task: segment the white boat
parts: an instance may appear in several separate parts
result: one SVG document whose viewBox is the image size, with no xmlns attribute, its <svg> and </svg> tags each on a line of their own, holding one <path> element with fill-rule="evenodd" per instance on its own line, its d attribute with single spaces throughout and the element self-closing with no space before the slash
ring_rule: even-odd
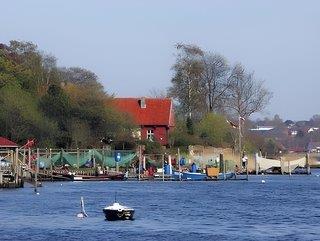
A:
<svg viewBox="0 0 320 241">
<path fill-rule="evenodd" d="M 112 204 L 114 205 L 108 206 L 106 206 L 103 210 L 105 217 L 108 221 L 123 220 L 133 220 L 134 210 L 135 209 L 125 206 L 121 205 L 117 202 L 116 202 Z"/>
</svg>

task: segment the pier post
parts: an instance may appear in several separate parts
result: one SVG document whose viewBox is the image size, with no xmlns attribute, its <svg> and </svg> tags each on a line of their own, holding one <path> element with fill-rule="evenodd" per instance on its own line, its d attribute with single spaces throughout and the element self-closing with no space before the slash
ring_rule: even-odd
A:
<svg viewBox="0 0 320 241">
<path fill-rule="evenodd" d="M 223 153 L 220 153 L 219 158 L 219 172 L 222 173 L 223 173 L 223 180 L 226 180 L 225 169 L 225 165 Z"/>
<path fill-rule="evenodd" d="M 37 193 L 38 180 L 39 164 L 39 159 L 40 155 L 39 152 L 39 148 L 37 148 L 36 164 L 35 173 L 35 193 Z"/>
<path fill-rule="evenodd" d="M 12 166 L 12 170 L 14 174 L 15 172 L 15 167 L 16 169 L 13 156 L 14 154 L 13 155 L 13 150 L 10 150 L 10 159 Z"/>
<path fill-rule="evenodd" d="M 18 158 L 19 150 L 17 147 L 15 150 L 15 154 L 14 159 L 16 168 L 15 169 L 15 187 L 18 184 L 20 171 L 20 165 L 18 165 L 19 161 Z"/>
<path fill-rule="evenodd" d="M 26 164 L 26 150 L 27 149 L 23 148 L 23 159 L 22 160 L 23 164 Z"/>
<path fill-rule="evenodd" d="M 181 157 L 180 154 L 180 150 L 178 147 L 178 164 L 179 178 L 180 182 L 181 180 L 181 172 L 180 161 Z"/>
<path fill-rule="evenodd" d="M 119 172 L 119 164 L 117 160 L 116 165 L 116 172 Z"/>
<path fill-rule="evenodd" d="M 92 159 L 93 157 L 93 168 L 97 167 L 96 166 L 95 154 L 94 156 L 94 153 Z"/>
<path fill-rule="evenodd" d="M 80 157 L 79 148 L 77 148 L 77 166 L 79 170 L 79 161 Z M 104 154 L 104 153 L 103 152 L 103 154 Z"/>
<path fill-rule="evenodd" d="M 142 157 L 142 148 L 140 144 L 139 146 L 139 157 L 138 172 L 138 179 L 140 182 L 141 174 L 141 163 L 142 159 L 141 161 Z"/>
<path fill-rule="evenodd" d="M 168 155 L 168 160 L 169 172 L 170 176 L 172 173 L 172 164 L 171 155 Z"/>
<path fill-rule="evenodd" d="M 309 161 L 310 155 L 309 157 L 309 153 L 306 153 L 306 161 L 307 175 L 310 175 L 311 173 Z"/>
<path fill-rule="evenodd" d="M 291 171 L 290 160 L 288 160 L 288 172 L 291 177 Z"/>
<path fill-rule="evenodd" d="M 50 147 L 49 152 L 50 166 L 51 180 L 52 182 L 53 180 L 53 170 L 52 155 L 52 150 Z"/>
<path fill-rule="evenodd" d="M 223 155 L 221 152 L 219 155 L 219 172 L 222 173 L 223 171 Z"/>
<path fill-rule="evenodd" d="M 4 172 L 0 171 L 0 187 L 2 187 L 3 183 L 3 173 Z"/>
<path fill-rule="evenodd" d="M 258 168 L 259 170 L 258 165 L 258 160 L 257 160 L 259 156 L 259 154 L 257 153 L 255 153 L 255 171 L 257 176 L 259 173 L 259 171 Z"/>
<path fill-rule="evenodd" d="M 226 160 L 223 159 L 224 167 L 224 180 L 227 180 L 226 172 L 227 170 L 226 169 L 227 165 L 226 164 Z"/>
<path fill-rule="evenodd" d="M 144 155 L 142 159 L 143 163 L 143 168 L 145 171 L 146 167 L 146 159 Z"/>
<path fill-rule="evenodd" d="M 28 151 L 28 168 L 31 169 L 31 149 L 29 146 Z"/>
<path fill-rule="evenodd" d="M 164 182 L 164 153 L 162 156 L 162 179 Z"/>
</svg>

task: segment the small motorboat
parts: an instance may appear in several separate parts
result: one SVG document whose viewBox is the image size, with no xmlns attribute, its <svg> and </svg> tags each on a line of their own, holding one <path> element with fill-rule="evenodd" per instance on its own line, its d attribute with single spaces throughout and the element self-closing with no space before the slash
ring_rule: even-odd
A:
<svg viewBox="0 0 320 241">
<path fill-rule="evenodd" d="M 125 174 L 120 172 L 105 172 L 104 174 L 92 175 L 78 175 L 71 173 L 70 172 L 70 177 L 72 181 L 100 181 L 121 180 L 125 180 Z"/>
<path fill-rule="evenodd" d="M 182 180 L 195 181 L 199 181 L 212 180 L 212 179 L 205 174 L 201 173 L 185 172 L 179 172 L 175 171 L 173 174 L 173 179 L 176 180 Z M 219 173 L 217 177 L 214 180 L 229 180 L 235 177 L 235 174 L 232 172 L 228 172 L 224 173 Z"/>
<path fill-rule="evenodd" d="M 121 220 L 133 220 L 134 210 L 135 209 L 124 206 L 121 205 L 117 202 L 116 202 L 112 204 L 114 205 L 108 206 L 106 206 L 103 210 L 106 220 L 110 221 Z"/>
<path fill-rule="evenodd" d="M 174 181 L 175 180 L 181 180 L 198 181 L 203 181 L 207 179 L 207 175 L 202 173 L 190 172 L 176 172 L 176 170 L 173 174 Z"/>
</svg>

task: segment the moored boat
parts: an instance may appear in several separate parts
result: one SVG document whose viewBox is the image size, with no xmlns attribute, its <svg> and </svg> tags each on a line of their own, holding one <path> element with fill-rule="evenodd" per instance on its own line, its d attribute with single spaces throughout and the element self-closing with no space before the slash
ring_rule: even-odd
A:
<svg viewBox="0 0 320 241">
<path fill-rule="evenodd" d="M 213 180 L 210 176 L 209 178 L 206 174 L 201 173 L 187 172 L 176 172 L 176 170 L 173 174 L 173 176 L 174 180 L 201 181 L 209 180 Z M 232 172 L 228 172 L 224 173 L 219 173 L 217 177 L 214 180 L 229 180 L 235 177 L 235 174 Z"/>
<path fill-rule="evenodd" d="M 134 209 L 129 207 L 120 205 L 118 202 L 116 202 L 112 204 L 114 205 L 108 206 L 106 206 L 103 210 L 106 220 L 110 221 L 123 220 L 133 220 L 134 210 Z"/>
<path fill-rule="evenodd" d="M 198 181 L 202 181 L 207 179 L 207 175 L 202 173 L 190 172 L 174 172 L 173 175 L 174 179 L 177 180 L 183 180 Z"/>
<path fill-rule="evenodd" d="M 125 174 L 120 172 L 108 172 L 108 173 L 96 175 L 85 175 L 71 174 L 70 176 L 72 181 L 101 181 L 118 180 L 124 180 L 125 178 Z"/>
</svg>

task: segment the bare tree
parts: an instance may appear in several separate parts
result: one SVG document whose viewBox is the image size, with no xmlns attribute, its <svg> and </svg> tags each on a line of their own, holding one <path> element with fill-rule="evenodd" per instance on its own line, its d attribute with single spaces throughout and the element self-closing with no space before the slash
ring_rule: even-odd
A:
<svg viewBox="0 0 320 241">
<path fill-rule="evenodd" d="M 42 54 L 42 61 L 43 73 L 43 77 L 47 85 L 51 84 L 50 83 L 50 76 L 53 70 L 57 68 L 57 61 L 56 57 L 55 57 L 51 55 L 46 54 Z"/>
<path fill-rule="evenodd" d="M 230 81 L 228 77 L 229 67 L 227 61 L 223 56 L 216 54 L 209 53 L 204 55 L 201 61 L 202 65 L 201 79 L 203 87 L 203 94 L 206 95 L 207 101 L 208 111 L 211 112 L 220 108 L 225 96 L 225 94 L 230 85 Z"/>
<path fill-rule="evenodd" d="M 225 103 L 226 108 L 230 109 L 234 113 L 241 117 L 247 118 L 252 114 L 263 110 L 269 102 L 273 94 L 267 90 L 264 86 L 262 81 L 256 80 L 253 73 L 247 73 L 244 68 L 241 64 L 236 64 L 233 68 L 230 75 L 230 84 L 226 92 L 227 96 Z"/>
<path fill-rule="evenodd" d="M 152 88 L 149 92 L 149 96 L 152 98 L 167 98 L 167 94 L 166 90 L 154 88 Z"/>
</svg>

